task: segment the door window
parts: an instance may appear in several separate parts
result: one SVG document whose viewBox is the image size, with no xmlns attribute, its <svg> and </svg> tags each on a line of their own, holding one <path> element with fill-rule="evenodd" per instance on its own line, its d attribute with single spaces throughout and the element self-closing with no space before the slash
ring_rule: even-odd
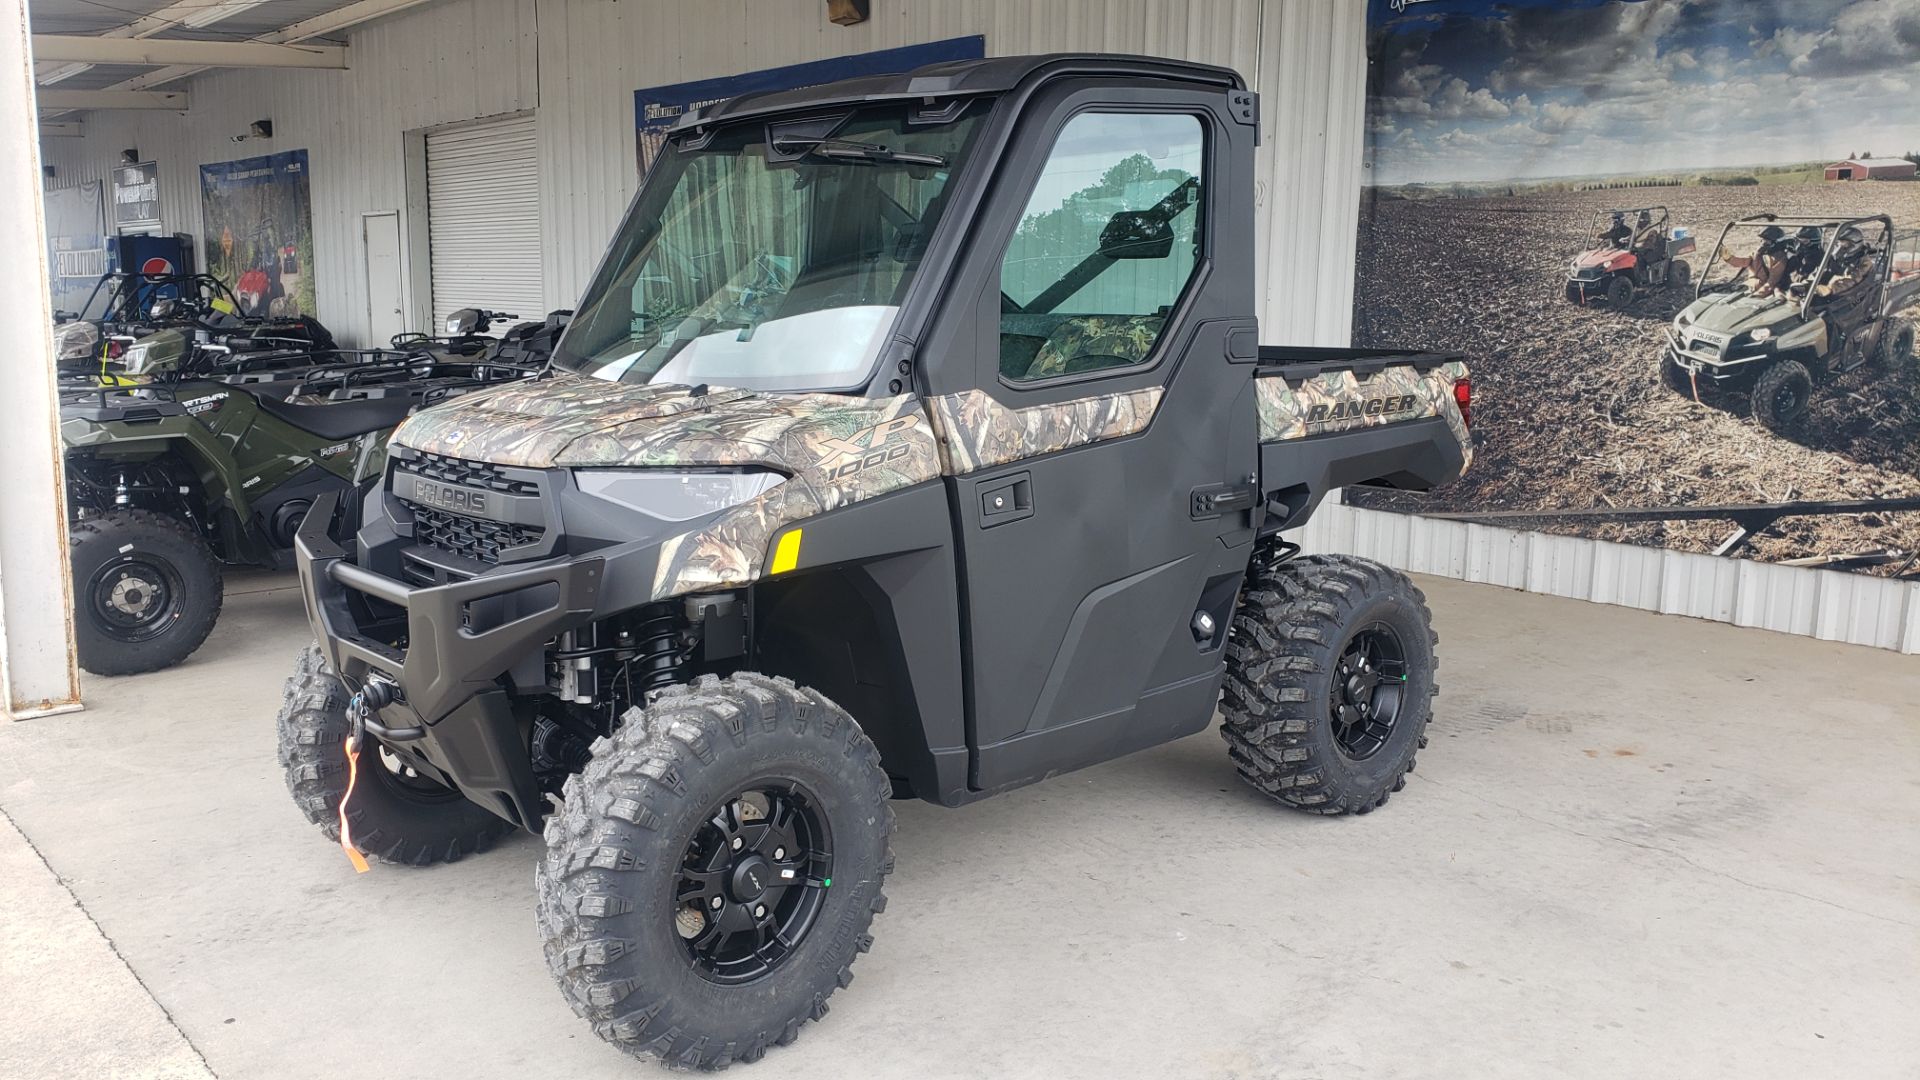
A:
<svg viewBox="0 0 1920 1080">
<path fill-rule="evenodd" d="M 1201 203 L 1204 190 L 1204 132 L 1194 114 L 1089 113 L 1073 117 L 1061 132 L 1024 211 L 1001 267 L 1000 371 L 1007 380 L 1025 382 L 1145 363 L 1162 335 L 1171 312 L 1194 273 L 1199 257 Z"/>
</svg>

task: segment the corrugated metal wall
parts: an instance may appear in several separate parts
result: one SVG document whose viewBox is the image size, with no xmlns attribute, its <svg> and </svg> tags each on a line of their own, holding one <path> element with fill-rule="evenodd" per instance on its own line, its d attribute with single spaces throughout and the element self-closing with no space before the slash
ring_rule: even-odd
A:
<svg viewBox="0 0 1920 1080">
<path fill-rule="evenodd" d="M 367 210 L 406 210 L 405 131 L 532 109 L 538 97 L 533 0 L 445 0 L 352 33 L 353 71 L 237 70 L 205 74 L 189 82 L 191 109 L 187 114 L 121 111 L 91 112 L 82 119 L 86 137 L 42 139 L 43 159 L 56 167 L 55 187 L 95 178 L 108 178 L 122 148 L 135 148 L 159 165 L 163 220 L 168 231 L 189 233 L 204 242 L 198 165 L 302 148 L 310 150 L 318 315 L 345 343 L 362 343 L 367 329 L 367 301 L 360 215 Z M 252 121 L 273 119 L 276 134 L 271 140 L 232 142 Z M 411 324 L 423 330 L 429 313 L 408 311 Z"/>
<path fill-rule="evenodd" d="M 1920 653 L 1920 583 L 1810 568 L 1781 566 L 1745 560 L 1409 516 L 1340 505 L 1325 505 L 1294 538 L 1307 550 L 1356 554 L 1411 571 L 1512 588 L 1911 653 Z"/>
<path fill-rule="evenodd" d="M 85 117 L 86 138 L 44 140 L 58 186 L 107 175 L 121 148 L 134 147 L 159 163 L 168 229 L 201 234 L 197 165 L 303 146 L 311 150 L 320 316 L 344 341 L 361 342 L 368 322 L 358 216 L 369 210 L 407 210 L 404 132 L 533 109 L 539 133 L 547 307 L 572 306 L 638 184 L 632 94 L 637 89 L 932 40 L 981 34 L 990 54 L 1088 50 L 1166 55 L 1235 67 L 1264 93 L 1260 231 L 1267 323 L 1281 339 L 1307 343 L 1343 343 L 1348 332 L 1363 115 L 1364 5 L 1350 0 L 892 0 L 874 3 L 870 21 L 847 29 L 828 23 L 820 0 L 445 0 L 351 32 L 351 72 L 243 71 L 210 74 L 192 80 L 189 114 L 98 112 Z M 276 123 L 272 142 L 230 143 L 230 137 L 261 117 Z M 424 327 L 426 312 L 408 312 L 414 325 Z"/>
</svg>

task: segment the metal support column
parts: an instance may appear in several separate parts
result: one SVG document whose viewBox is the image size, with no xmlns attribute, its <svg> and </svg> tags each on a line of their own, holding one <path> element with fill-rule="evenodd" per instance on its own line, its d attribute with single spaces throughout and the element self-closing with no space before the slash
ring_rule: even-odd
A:
<svg viewBox="0 0 1920 1080">
<path fill-rule="evenodd" d="M 26 0 L 0 0 L 0 248 L 14 260 L 16 285 L 0 290 L 0 326 L 8 327 L 14 343 L 0 351 L 0 615 L 0 714 L 21 718 L 79 709 L 79 682 L 75 661 L 65 521 L 64 483 L 51 337 L 51 310 L 41 194 L 42 180 Z"/>
</svg>

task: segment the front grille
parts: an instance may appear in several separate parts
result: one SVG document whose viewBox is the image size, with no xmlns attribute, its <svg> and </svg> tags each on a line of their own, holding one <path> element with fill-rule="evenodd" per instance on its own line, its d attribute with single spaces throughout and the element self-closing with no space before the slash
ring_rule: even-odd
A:
<svg viewBox="0 0 1920 1080">
<path fill-rule="evenodd" d="M 538 495 L 538 487 L 532 480 L 510 478 L 503 469 L 495 465 L 414 451 L 405 459 L 404 467 L 409 471 L 430 479 L 448 483 L 519 495 Z"/>
<path fill-rule="evenodd" d="M 459 515 L 415 504 L 409 504 L 414 517 L 414 537 L 416 542 L 461 557 L 490 565 L 498 563 L 503 550 L 535 542 L 542 537 L 544 530 Z"/>
<path fill-rule="evenodd" d="M 1594 281 L 1600 279 L 1602 272 L 1599 268 L 1591 267 L 1579 269 L 1576 273 L 1576 277 L 1580 280 L 1587 281 Z"/>
</svg>

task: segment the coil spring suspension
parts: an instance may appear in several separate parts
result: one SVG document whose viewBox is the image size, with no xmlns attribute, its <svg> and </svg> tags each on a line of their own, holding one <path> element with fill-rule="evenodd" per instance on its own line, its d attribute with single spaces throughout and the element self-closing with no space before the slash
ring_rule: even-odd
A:
<svg viewBox="0 0 1920 1080">
<path fill-rule="evenodd" d="M 642 697 L 651 690 L 684 681 L 683 672 L 689 654 L 674 606 L 660 603 L 640 614 L 631 630 L 634 639 L 636 655 L 631 662 L 633 677 Z"/>
</svg>

